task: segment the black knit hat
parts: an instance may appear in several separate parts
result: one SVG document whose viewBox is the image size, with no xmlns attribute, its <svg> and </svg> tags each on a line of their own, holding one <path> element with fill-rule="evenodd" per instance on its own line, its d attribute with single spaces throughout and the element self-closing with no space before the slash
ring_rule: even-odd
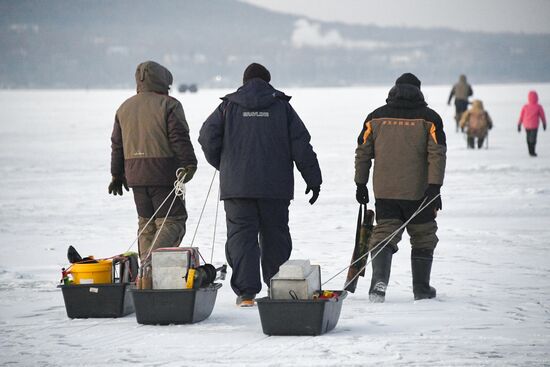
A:
<svg viewBox="0 0 550 367">
<path fill-rule="evenodd" d="M 256 78 L 260 78 L 266 82 L 269 83 L 271 79 L 270 73 L 263 65 L 256 63 L 251 63 L 245 70 L 243 76 L 243 84 L 250 80 L 251 79 Z"/>
<path fill-rule="evenodd" d="M 410 73 L 404 73 L 396 80 L 395 84 L 408 84 L 413 85 L 420 89 L 421 85 L 421 82 L 414 74 Z"/>
</svg>

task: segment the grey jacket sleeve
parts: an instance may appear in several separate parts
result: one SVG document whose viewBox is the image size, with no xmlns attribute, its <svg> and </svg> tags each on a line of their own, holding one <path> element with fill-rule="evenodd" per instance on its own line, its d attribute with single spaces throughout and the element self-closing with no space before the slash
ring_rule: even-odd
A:
<svg viewBox="0 0 550 367">
<path fill-rule="evenodd" d="M 290 143 L 292 158 L 301 174 L 308 187 L 314 187 L 322 185 L 322 179 L 320 167 L 315 153 L 310 143 L 311 137 L 307 129 L 302 121 L 290 104 L 288 104 L 288 114 L 289 122 L 288 124 Z"/>
<path fill-rule="evenodd" d="M 453 97 L 455 93 L 455 86 L 453 86 L 449 95 L 448 99 L 447 104 L 450 104 Z"/>
<path fill-rule="evenodd" d="M 199 134 L 199 142 L 204 153 L 206 160 L 219 171 L 220 165 L 224 131 L 224 117 L 226 105 L 226 102 L 222 102 L 203 124 Z"/>
<path fill-rule="evenodd" d="M 118 116 L 115 116 L 115 120 L 111 137 L 111 174 L 113 177 L 120 178 L 124 177 L 125 174 L 124 169 L 124 157 L 122 137 L 122 133 L 118 119 Z"/>
<path fill-rule="evenodd" d="M 189 134 L 189 129 L 181 103 L 177 102 L 168 113 L 167 126 L 168 137 L 172 151 L 173 151 L 179 167 L 186 167 L 191 165 L 195 166 L 197 165 L 197 161 Z"/>
</svg>

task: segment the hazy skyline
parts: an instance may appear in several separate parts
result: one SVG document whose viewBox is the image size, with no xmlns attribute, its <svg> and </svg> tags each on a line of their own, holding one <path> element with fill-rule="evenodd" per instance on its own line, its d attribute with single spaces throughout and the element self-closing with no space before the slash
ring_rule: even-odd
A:
<svg viewBox="0 0 550 367">
<path fill-rule="evenodd" d="M 433 0 L 393 0 L 389 2 L 385 2 L 354 0 L 248 0 L 241 1 L 277 11 L 289 13 L 326 21 L 333 21 L 357 24 L 373 24 L 381 26 L 398 26 L 431 28 L 436 27 L 443 27 L 463 31 L 531 33 L 550 33 L 550 0 Z"/>
</svg>

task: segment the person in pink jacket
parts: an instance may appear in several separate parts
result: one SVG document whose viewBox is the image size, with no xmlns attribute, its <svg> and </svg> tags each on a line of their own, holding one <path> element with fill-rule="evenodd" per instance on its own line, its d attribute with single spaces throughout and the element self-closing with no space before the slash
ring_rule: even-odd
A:
<svg viewBox="0 0 550 367">
<path fill-rule="evenodd" d="M 543 107 L 538 102 L 538 96 L 535 90 L 528 93 L 528 103 L 524 105 L 521 111 L 518 124 L 518 132 L 521 132 L 521 125 L 523 125 L 526 131 L 528 149 L 531 156 L 537 156 L 535 149 L 537 135 L 539 124 L 539 119 L 542 121 L 543 129 L 546 130 L 546 121 Z"/>
</svg>

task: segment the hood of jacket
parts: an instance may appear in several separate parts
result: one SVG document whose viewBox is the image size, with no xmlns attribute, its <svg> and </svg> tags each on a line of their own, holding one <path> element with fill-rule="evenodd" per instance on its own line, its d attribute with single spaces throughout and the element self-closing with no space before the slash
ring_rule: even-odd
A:
<svg viewBox="0 0 550 367">
<path fill-rule="evenodd" d="M 138 65 L 135 75 L 137 89 L 137 93 L 144 92 L 154 92 L 164 94 L 168 94 L 168 91 L 173 81 L 172 75 L 168 69 L 153 61 L 147 61 Z"/>
<path fill-rule="evenodd" d="M 428 106 L 421 91 L 419 88 L 411 84 L 396 84 L 389 92 L 388 97 L 386 100 L 387 104 L 392 107 L 403 108 L 416 108 Z"/>
<path fill-rule="evenodd" d="M 471 110 L 482 111 L 484 110 L 483 104 L 481 100 L 474 100 L 472 103 L 472 105 Z"/>
<path fill-rule="evenodd" d="M 459 76 L 459 83 L 465 83 L 463 84 L 467 83 L 467 79 L 465 75 L 463 75 L 463 74 Z"/>
<path fill-rule="evenodd" d="M 528 102 L 531 104 L 537 104 L 538 102 L 538 95 L 536 91 L 530 91 L 528 94 Z"/>
<path fill-rule="evenodd" d="M 221 98 L 223 100 L 233 102 L 246 109 L 252 110 L 265 108 L 271 106 L 278 98 L 288 101 L 292 98 L 286 95 L 282 92 L 275 89 L 270 84 L 259 78 L 254 78 L 248 81 L 235 92 L 227 95 Z"/>
</svg>

